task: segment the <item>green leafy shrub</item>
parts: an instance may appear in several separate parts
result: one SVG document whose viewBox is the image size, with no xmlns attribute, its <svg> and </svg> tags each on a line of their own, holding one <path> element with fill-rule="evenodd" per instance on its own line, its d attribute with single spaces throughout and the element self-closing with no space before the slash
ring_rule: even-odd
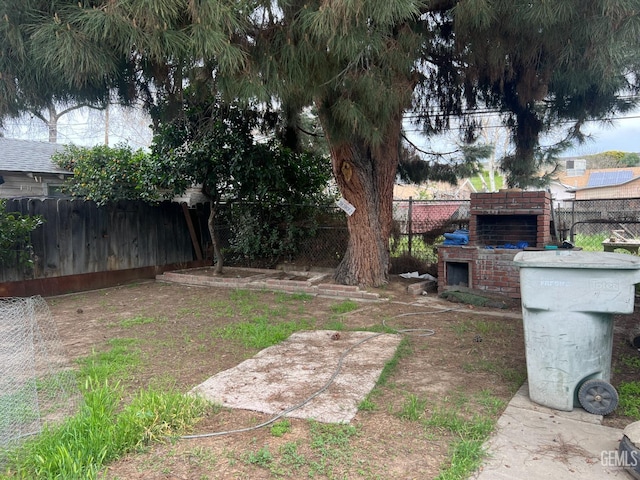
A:
<svg viewBox="0 0 640 480">
<path fill-rule="evenodd" d="M 31 216 L 25 215 L 15 212 L 10 213 L 6 211 L 6 199 L 0 199 L 0 265 L 7 266 L 27 265 L 32 262 L 30 236 L 31 232 L 44 223 L 40 216 Z"/>
<path fill-rule="evenodd" d="M 99 145 L 92 148 L 87 148 L 69 145 L 64 150 L 53 155 L 52 160 L 59 166 L 74 173 L 73 177 L 67 180 L 62 188 L 64 192 L 76 197 L 82 197 L 88 200 L 92 200 L 101 205 L 111 201 L 140 199 L 152 202 L 163 199 L 161 193 L 153 184 L 148 174 L 150 161 L 150 156 L 141 150 L 133 151 L 129 146 L 121 145 L 112 148 L 104 145 Z"/>
</svg>

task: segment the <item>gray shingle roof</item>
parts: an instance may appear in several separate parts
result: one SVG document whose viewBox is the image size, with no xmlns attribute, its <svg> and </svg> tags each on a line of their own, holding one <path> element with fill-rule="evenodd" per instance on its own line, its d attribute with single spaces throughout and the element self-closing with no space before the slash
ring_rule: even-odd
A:
<svg viewBox="0 0 640 480">
<path fill-rule="evenodd" d="M 51 156 L 56 152 L 63 149 L 65 145 L 44 142 L 10 139 L 0 137 L 0 170 L 19 172 L 46 173 L 71 173 L 56 166 L 51 160 Z"/>
</svg>

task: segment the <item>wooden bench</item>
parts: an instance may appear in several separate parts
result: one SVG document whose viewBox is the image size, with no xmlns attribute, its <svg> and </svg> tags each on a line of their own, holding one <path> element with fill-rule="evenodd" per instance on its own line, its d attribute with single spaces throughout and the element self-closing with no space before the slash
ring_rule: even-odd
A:
<svg viewBox="0 0 640 480">
<path fill-rule="evenodd" d="M 602 245 L 605 252 L 613 252 L 617 249 L 623 249 L 636 254 L 640 254 L 640 241 L 613 241 L 615 242 L 607 241 L 603 241 Z"/>
<path fill-rule="evenodd" d="M 623 249 L 636 254 L 640 253 L 640 239 L 633 238 L 633 234 L 626 229 L 620 230 L 611 230 L 612 235 L 609 239 L 602 242 L 602 245 L 605 252 L 613 252 L 617 249 Z"/>
</svg>

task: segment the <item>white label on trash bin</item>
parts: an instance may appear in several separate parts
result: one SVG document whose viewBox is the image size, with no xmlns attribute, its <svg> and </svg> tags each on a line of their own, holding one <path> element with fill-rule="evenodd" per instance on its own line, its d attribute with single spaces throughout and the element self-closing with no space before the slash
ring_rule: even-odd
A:
<svg viewBox="0 0 640 480">
<path fill-rule="evenodd" d="M 540 286 L 547 287 L 569 287 L 571 286 L 571 282 L 566 281 L 554 280 L 541 280 L 540 282 Z"/>
<path fill-rule="evenodd" d="M 592 291 L 620 291 L 620 284 L 613 280 L 601 279 L 596 280 L 592 280 L 591 285 Z"/>
</svg>

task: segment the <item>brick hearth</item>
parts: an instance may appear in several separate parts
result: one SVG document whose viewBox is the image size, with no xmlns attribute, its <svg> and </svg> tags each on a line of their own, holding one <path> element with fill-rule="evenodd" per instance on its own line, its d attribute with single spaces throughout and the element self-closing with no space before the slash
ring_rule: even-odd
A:
<svg viewBox="0 0 640 480">
<path fill-rule="evenodd" d="M 510 190 L 497 193 L 477 193 L 471 195 L 469 231 L 469 245 L 442 245 L 438 247 L 438 291 L 465 288 L 493 293 L 498 293 L 514 298 L 520 298 L 519 270 L 513 263 L 513 258 L 523 248 L 505 248 L 517 245 L 527 245 L 526 249 L 542 249 L 551 242 L 551 195 L 543 191 L 514 191 Z"/>
</svg>

